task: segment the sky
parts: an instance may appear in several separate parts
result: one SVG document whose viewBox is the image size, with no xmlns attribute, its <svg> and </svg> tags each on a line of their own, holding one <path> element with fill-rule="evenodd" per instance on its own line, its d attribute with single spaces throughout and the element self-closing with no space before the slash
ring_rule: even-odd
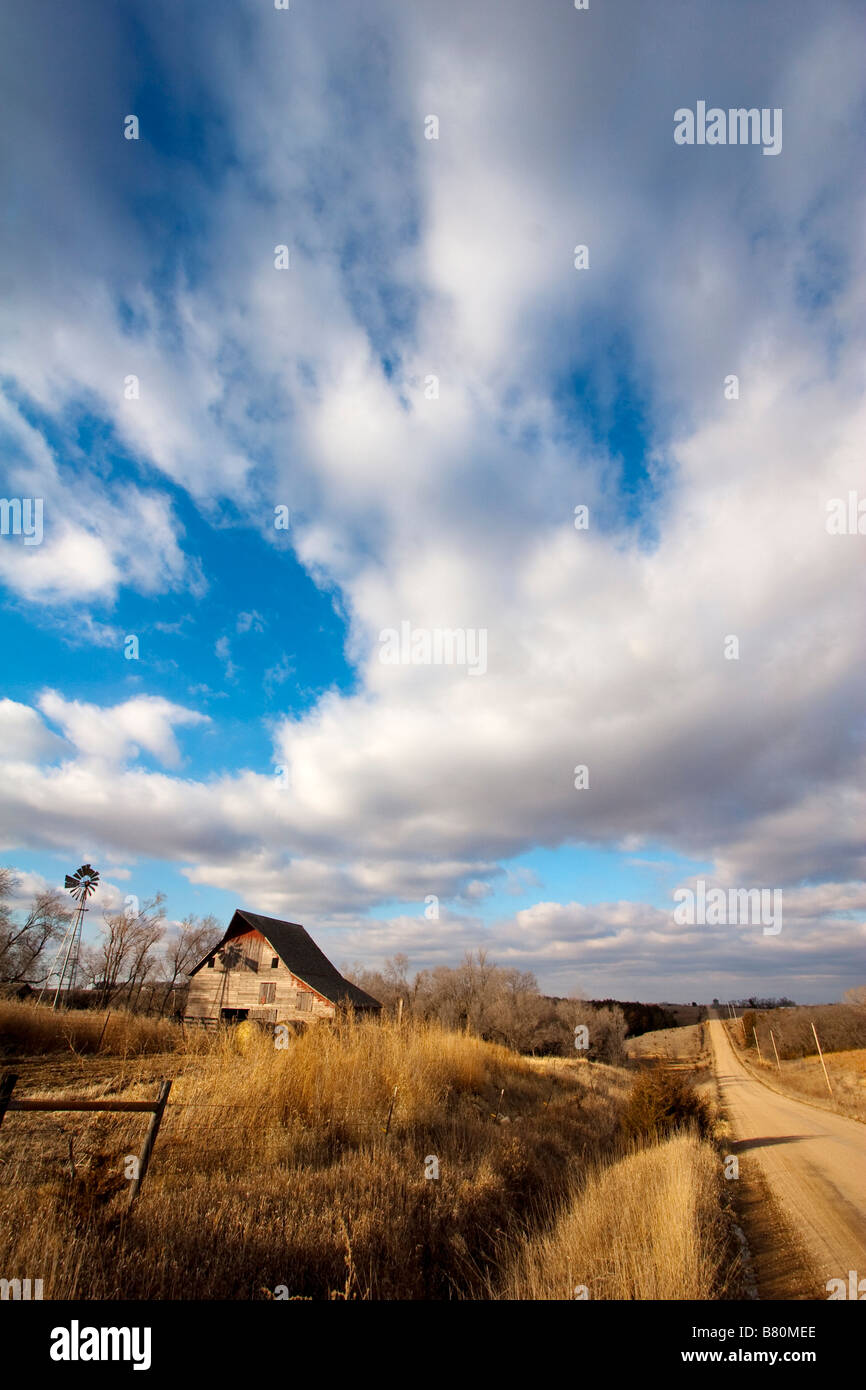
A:
<svg viewBox="0 0 866 1390">
<path fill-rule="evenodd" d="M 0 168 L 0 491 L 42 517 L 28 537 L 8 510 L 0 539 L 0 861 L 18 872 L 20 899 L 90 861 L 103 875 L 88 933 L 127 897 L 165 893 L 168 922 L 211 912 L 226 924 L 237 906 L 302 922 L 333 961 L 374 967 L 401 951 L 414 969 L 450 964 L 480 946 L 555 994 L 686 1001 L 760 994 L 823 1002 L 866 980 L 866 581 L 864 159 L 866 80 L 860 3 L 594 0 L 580 12 L 564 0 L 326 0 L 115 3 L 34 1 L 0 11 Z M 675 112 L 699 106 L 780 111 L 781 146 L 675 142 Z M 781 894 L 780 930 L 753 920 L 680 922 L 675 895 L 698 885 Z M 468 643 L 462 663 L 427 660 L 444 630 Z M 828 519 L 838 499 L 855 521 L 839 534 Z"/>
</svg>

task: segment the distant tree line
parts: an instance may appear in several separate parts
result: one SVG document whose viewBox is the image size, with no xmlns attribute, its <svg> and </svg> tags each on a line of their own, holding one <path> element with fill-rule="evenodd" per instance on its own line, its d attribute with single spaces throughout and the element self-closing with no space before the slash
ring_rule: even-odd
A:
<svg viewBox="0 0 866 1390">
<path fill-rule="evenodd" d="M 795 1001 L 784 996 L 763 998 L 752 996 L 747 999 L 732 1000 L 728 1001 L 737 1009 L 749 1009 L 766 1011 L 784 1008 L 796 1007 Z M 714 1004 L 718 1006 L 718 1000 L 713 1000 Z"/>
<path fill-rule="evenodd" d="M 648 1004 L 631 1001 L 616 1001 L 607 999 L 600 1001 L 592 1001 L 596 1007 L 617 1007 L 621 1009 L 626 1021 L 628 1037 L 634 1037 L 647 1032 L 670 1028 L 677 1026 L 677 1018 L 671 1011 L 658 1004 Z"/>
<path fill-rule="evenodd" d="M 379 1000 L 389 1013 L 395 1013 L 402 998 L 404 1016 L 436 1019 L 448 1027 L 469 1032 L 488 1041 L 498 1042 L 523 1053 L 542 1055 L 579 1056 L 615 1062 L 623 1059 L 627 1025 L 623 1010 L 615 1000 L 599 1003 L 571 998 L 554 998 L 542 995 L 533 973 L 496 965 L 484 949 L 468 953 L 457 967 L 441 966 L 409 975 L 409 959 L 402 953 L 388 959 L 381 970 L 369 970 L 357 964 L 344 966 L 341 973 Z M 587 1047 L 576 1049 L 576 1027 L 585 1026 Z"/>
</svg>

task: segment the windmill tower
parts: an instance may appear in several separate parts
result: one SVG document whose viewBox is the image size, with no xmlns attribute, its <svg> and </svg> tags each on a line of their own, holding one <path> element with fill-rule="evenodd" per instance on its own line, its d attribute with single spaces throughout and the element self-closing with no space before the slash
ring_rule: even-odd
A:
<svg viewBox="0 0 866 1390">
<path fill-rule="evenodd" d="M 217 1008 L 217 1020 L 222 1019 L 222 1010 L 225 1000 L 229 984 L 229 977 L 232 969 L 238 965 L 242 957 L 242 953 L 237 944 L 231 943 L 218 952 L 218 956 L 224 967 L 222 978 L 219 1002 Z"/>
<path fill-rule="evenodd" d="M 50 978 L 56 973 L 58 962 L 63 960 L 58 973 L 58 981 L 52 1005 L 52 1009 L 56 1009 L 66 979 L 69 995 L 73 991 L 78 965 L 82 933 L 83 915 L 88 909 L 86 905 L 87 899 L 95 890 L 99 881 L 99 873 L 86 863 L 72 875 L 66 875 L 65 886 L 77 904 L 76 910 L 71 923 L 66 932 L 40 995 L 40 1001 Z"/>
</svg>

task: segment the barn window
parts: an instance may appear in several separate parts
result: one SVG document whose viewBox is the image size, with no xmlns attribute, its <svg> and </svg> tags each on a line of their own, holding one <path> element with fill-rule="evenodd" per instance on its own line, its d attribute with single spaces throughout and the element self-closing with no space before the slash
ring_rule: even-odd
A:
<svg viewBox="0 0 866 1390">
<path fill-rule="evenodd" d="M 298 991 L 298 997 L 297 1006 L 300 1011 L 311 1011 L 313 1001 L 311 992 L 305 991 Z"/>
<path fill-rule="evenodd" d="M 259 995 L 259 1005 L 266 1005 L 274 1002 L 276 986 L 275 982 L 269 982 L 261 985 Z"/>
<path fill-rule="evenodd" d="M 279 962 L 279 956 L 273 956 L 271 963 L 271 968 L 274 969 L 278 968 Z"/>
<path fill-rule="evenodd" d="M 212 956 L 207 962 L 208 968 L 215 968 L 215 960 Z"/>
</svg>

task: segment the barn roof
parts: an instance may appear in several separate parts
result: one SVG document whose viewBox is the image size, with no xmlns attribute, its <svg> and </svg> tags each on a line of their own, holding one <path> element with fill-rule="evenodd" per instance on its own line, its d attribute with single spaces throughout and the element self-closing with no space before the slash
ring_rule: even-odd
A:
<svg viewBox="0 0 866 1390">
<path fill-rule="evenodd" d="M 258 931 L 270 944 L 285 964 L 296 976 L 333 1004 L 350 1004 L 356 1008 L 381 1008 L 380 1003 L 359 987 L 344 978 L 315 943 L 302 925 L 268 917 L 239 908 L 235 913 L 221 941 L 190 973 L 195 974 L 213 954 L 233 938 L 251 929 Z"/>
</svg>

